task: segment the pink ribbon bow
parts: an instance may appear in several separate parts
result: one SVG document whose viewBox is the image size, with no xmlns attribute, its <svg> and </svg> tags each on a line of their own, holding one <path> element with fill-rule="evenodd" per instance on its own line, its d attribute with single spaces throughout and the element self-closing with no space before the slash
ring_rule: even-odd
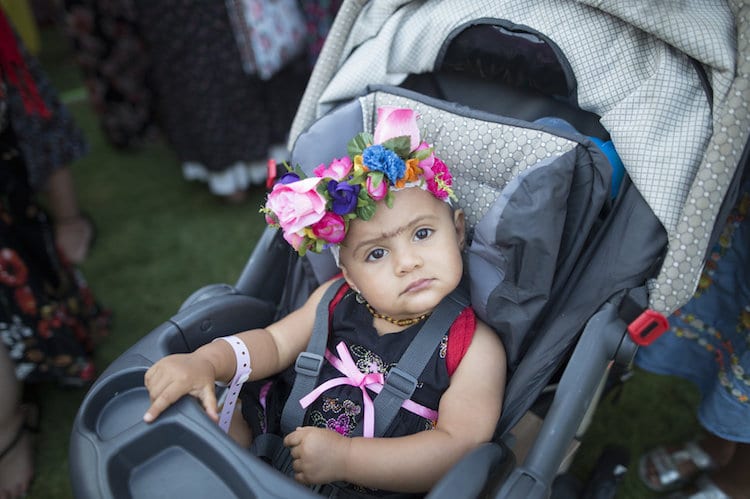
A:
<svg viewBox="0 0 750 499">
<path fill-rule="evenodd" d="M 364 422 L 363 436 L 371 439 L 374 435 L 374 407 L 372 399 L 367 390 L 368 388 L 378 394 L 384 387 L 384 379 L 382 373 L 362 373 L 354 362 L 348 349 L 343 341 L 336 346 L 339 358 L 335 357 L 329 350 L 325 351 L 325 356 L 329 363 L 345 376 L 332 379 L 323 383 L 301 399 L 300 404 L 305 409 L 326 391 L 336 386 L 347 385 L 358 387 L 362 390 L 364 409 Z M 437 421 L 438 412 L 407 399 L 401 406 L 413 413 L 430 420 Z"/>
</svg>

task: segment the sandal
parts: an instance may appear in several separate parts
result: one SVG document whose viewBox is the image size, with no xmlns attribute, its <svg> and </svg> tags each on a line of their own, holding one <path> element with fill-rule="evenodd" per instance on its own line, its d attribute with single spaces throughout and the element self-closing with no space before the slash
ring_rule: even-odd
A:
<svg viewBox="0 0 750 499">
<path fill-rule="evenodd" d="M 688 441 L 681 447 L 671 452 L 664 446 L 659 446 L 640 457 L 638 470 L 640 478 L 646 487 L 655 492 L 665 492 L 677 489 L 685 485 L 699 472 L 711 471 L 717 468 L 715 461 L 700 447 L 696 441 Z M 686 474 L 681 474 L 680 467 L 683 463 L 691 463 L 695 470 Z M 649 475 L 649 465 L 653 466 L 658 478 L 659 484 L 654 484 Z"/>
<path fill-rule="evenodd" d="M 712 480 L 706 473 L 700 475 L 691 488 L 691 492 L 683 491 L 671 494 L 666 499 L 731 499 L 731 497 L 722 491 Z"/>
</svg>

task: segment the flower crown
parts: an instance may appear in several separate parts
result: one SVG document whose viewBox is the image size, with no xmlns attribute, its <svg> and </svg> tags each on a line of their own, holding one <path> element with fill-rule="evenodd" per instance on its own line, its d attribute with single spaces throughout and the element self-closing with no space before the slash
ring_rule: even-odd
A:
<svg viewBox="0 0 750 499">
<path fill-rule="evenodd" d="M 388 106 L 377 109 L 378 120 L 373 134 L 361 132 L 349 141 L 347 148 L 348 156 L 334 159 L 327 165 L 322 164 L 313 170 L 314 176 L 307 177 L 298 166 L 292 170 L 285 164 L 288 171 L 280 177 L 269 194 L 265 206 L 261 209 L 269 226 L 282 228 L 284 239 L 302 256 L 308 251 L 320 252 L 328 246 L 340 244 L 344 239 L 351 221 L 356 218 L 368 220 L 374 215 L 377 201 L 384 200 L 388 207 L 392 208 L 394 191 L 412 187 L 419 187 L 431 192 L 436 198 L 447 201 L 455 198 L 452 188 L 452 176 L 444 162 L 433 154 L 433 147 L 421 141 L 415 110 Z"/>
</svg>

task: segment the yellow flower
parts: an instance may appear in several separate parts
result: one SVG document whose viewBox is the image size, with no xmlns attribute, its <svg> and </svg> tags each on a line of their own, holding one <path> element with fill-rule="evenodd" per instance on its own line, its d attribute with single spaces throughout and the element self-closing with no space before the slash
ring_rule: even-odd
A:
<svg viewBox="0 0 750 499">
<path fill-rule="evenodd" d="M 363 161 L 361 153 L 360 155 L 356 155 L 354 158 L 354 172 L 355 176 L 358 174 L 363 174 L 368 172 L 369 168 L 363 164 Z"/>
</svg>

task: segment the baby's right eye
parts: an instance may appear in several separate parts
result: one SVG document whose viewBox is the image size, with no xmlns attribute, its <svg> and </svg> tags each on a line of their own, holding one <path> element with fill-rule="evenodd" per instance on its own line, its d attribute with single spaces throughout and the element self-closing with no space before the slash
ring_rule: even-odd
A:
<svg viewBox="0 0 750 499">
<path fill-rule="evenodd" d="M 367 261 L 376 261 L 384 257 L 386 253 L 385 249 L 380 248 L 376 248 L 369 253 L 366 258 Z"/>
</svg>

